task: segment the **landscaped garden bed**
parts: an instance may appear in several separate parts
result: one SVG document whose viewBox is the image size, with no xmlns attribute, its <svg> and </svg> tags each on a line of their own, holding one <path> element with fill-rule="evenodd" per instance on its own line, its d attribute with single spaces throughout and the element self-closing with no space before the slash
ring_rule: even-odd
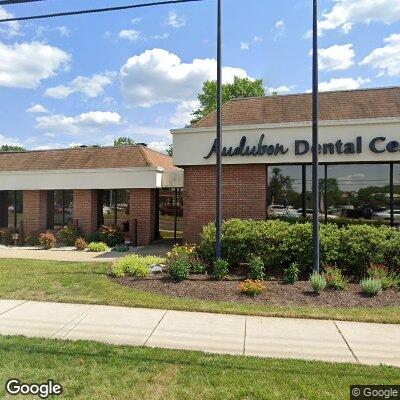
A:
<svg viewBox="0 0 400 400">
<path fill-rule="evenodd" d="M 377 296 L 371 297 L 363 294 L 359 284 L 351 283 L 347 284 L 346 289 L 342 291 L 331 289 L 325 290 L 319 295 L 314 294 L 307 281 L 301 281 L 294 284 L 284 284 L 280 281 L 266 281 L 264 291 L 259 295 L 251 297 L 244 294 L 239 290 L 239 283 L 245 278 L 235 277 L 225 281 L 217 281 L 206 275 L 189 275 L 188 279 L 178 283 L 174 283 L 166 272 L 162 274 L 152 275 L 145 279 L 136 279 L 131 277 L 111 278 L 120 284 L 136 289 L 163 295 L 203 300 L 227 302 L 237 302 L 247 304 L 286 306 L 296 306 L 345 307 L 363 307 L 400 306 L 400 291 L 396 289 L 389 289 L 384 291 Z"/>
</svg>

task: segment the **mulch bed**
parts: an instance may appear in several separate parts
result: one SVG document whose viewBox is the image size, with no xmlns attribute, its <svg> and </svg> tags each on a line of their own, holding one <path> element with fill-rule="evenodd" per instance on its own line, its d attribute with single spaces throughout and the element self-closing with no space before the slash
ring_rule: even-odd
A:
<svg viewBox="0 0 400 400">
<path fill-rule="evenodd" d="M 188 280 L 178 283 L 173 283 L 166 274 L 162 273 L 142 280 L 127 277 L 121 278 L 111 278 L 123 285 L 148 292 L 184 298 L 228 302 L 236 302 L 261 305 L 290 306 L 352 307 L 400 306 L 400 291 L 395 289 L 389 289 L 374 297 L 365 296 L 361 291 L 358 284 L 349 283 L 345 291 L 340 291 L 328 289 L 319 295 L 312 292 L 307 281 L 300 281 L 293 285 L 286 285 L 279 281 L 265 281 L 266 289 L 260 296 L 250 297 L 241 293 L 239 289 L 239 282 L 244 279 L 236 276 L 227 281 L 216 281 L 205 275 L 191 275 Z"/>
</svg>

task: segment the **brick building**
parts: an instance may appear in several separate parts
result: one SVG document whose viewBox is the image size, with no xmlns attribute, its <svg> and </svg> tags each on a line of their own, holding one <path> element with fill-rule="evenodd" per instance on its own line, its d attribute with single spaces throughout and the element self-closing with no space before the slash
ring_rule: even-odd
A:
<svg viewBox="0 0 400 400">
<path fill-rule="evenodd" d="M 222 157 L 223 161 L 222 206 L 223 219 L 235 217 L 243 218 L 266 219 L 271 215 L 297 218 L 311 216 L 311 122 L 312 94 L 298 94 L 233 100 L 226 103 L 223 108 L 223 124 Z M 320 180 L 321 202 L 320 207 L 321 219 L 346 218 L 361 219 L 365 222 L 380 220 L 393 225 L 400 225 L 400 88 L 375 89 L 320 93 Z M 202 226 L 215 219 L 215 155 L 216 115 L 213 113 L 189 128 L 173 130 L 174 165 L 184 169 L 184 239 L 188 242 L 198 242 Z"/>
<path fill-rule="evenodd" d="M 127 239 L 140 245 L 149 243 L 159 235 L 159 217 L 158 208 L 159 192 L 174 189 L 182 186 L 183 178 L 182 170 L 173 166 L 171 158 L 140 145 L 124 147 L 76 148 L 70 149 L 0 153 L 0 228 L 8 228 L 17 230 L 25 236 L 39 233 L 48 230 L 56 230 L 68 224 L 75 224 L 83 234 L 89 234 L 97 230 L 101 224 L 119 226 L 125 233 Z"/>
</svg>

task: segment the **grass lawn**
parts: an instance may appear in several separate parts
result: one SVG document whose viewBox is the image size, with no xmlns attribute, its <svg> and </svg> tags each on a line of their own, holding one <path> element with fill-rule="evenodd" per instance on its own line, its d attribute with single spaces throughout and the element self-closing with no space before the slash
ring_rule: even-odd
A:
<svg viewBox="0 0 400 400">
<path fill-rule="evenodd" d="M 12 377 L 28 383 L 40 383 L 52 379 L 63 386 L 63 394 L 60 398 L 79 399 L 144 399 L 148 400 L 161 399 L 165 400 L 228 399 L 282 399 L 286 400 L 339 399 L 349 398 L 349 385 L 354 384 L 398 384 L 399 369 L 385 366 L 368 366 L 289 360 L 260 359 L 249 357 L 210 355 L 198 352 L 179 351 L 99 344 L 94 342 L 76 342 L 16 337 L 0 337 L 0 397 L 11 398 L 5 395 L 5 382 Z"/>
<path fill-rule="evenodd" d="M 360 308 L 346 308 L 297 306 L 287 307 L 281 307 L 265 305 L 251 305 L 232 302 L 214 302 L 166 296 L 128 288 L 113 282 L 106 276 L 110 267 L 108 263 L 75 263 L 29 260 L 0 259 L 0 298 L 7 299 L 22 299 L 44 301 L 83 303 L 152 308 L 243 314 L 248 315 L 294 317 L 376 322 L 387 323 L 400 323 L 400 307 Z"/>
</svg>

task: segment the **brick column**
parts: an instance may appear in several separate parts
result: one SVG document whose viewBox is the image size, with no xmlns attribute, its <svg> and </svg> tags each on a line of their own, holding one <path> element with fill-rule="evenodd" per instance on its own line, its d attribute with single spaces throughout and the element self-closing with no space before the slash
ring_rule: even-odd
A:
<svg viewBox="0 0 400 400">
<path fill-rule="evenodd" d="M 154 229 L 155 225 L 155 189 L 130 189 L 130 224 L 131 230 L 134 226 L 133 220 L 137 219 L 137 245 L 143 245 L 148 244 L 154 239 L 155 235 Z"/>
<path fill-rule="evenodd" d="M 42 232 L 46 230 L 47 226 L 47 198 L 47 191 L 32 190 L 28 190 L 23 192 L 23 212 L 24 234 L 32 234 Z"/>
<path fill-rule="evenodd" d="M 0 228 L 3 228 L 8 226 L 8 191 L 0 191 Z"/>
<path fill-rule="evenodd" d="M 88 234 L 93 232 L 98 229 L 97 222 L 97 190 L 73 190 L 73 217 L 74 223 L 76 223 L 83 234 Z"/>
<path fill-rule="evenodd" d="M 224 220 L 232 218 L 255 219 L 266 219 L 267 198 L 266 165 L 260 164 L 248 164 L 246 165 L 223 165 L 222 173 L 223 177 L 222 188 L 222 216 Z M 184 189 L 183 193 L 184 199 L 184 242 L 195 243 L 199 241 L 203 226 L 215 220 L 215 193 L 216 189 L 215 178 L 215 166 L 192 166 L 184 168 Z"/>
</svg>

